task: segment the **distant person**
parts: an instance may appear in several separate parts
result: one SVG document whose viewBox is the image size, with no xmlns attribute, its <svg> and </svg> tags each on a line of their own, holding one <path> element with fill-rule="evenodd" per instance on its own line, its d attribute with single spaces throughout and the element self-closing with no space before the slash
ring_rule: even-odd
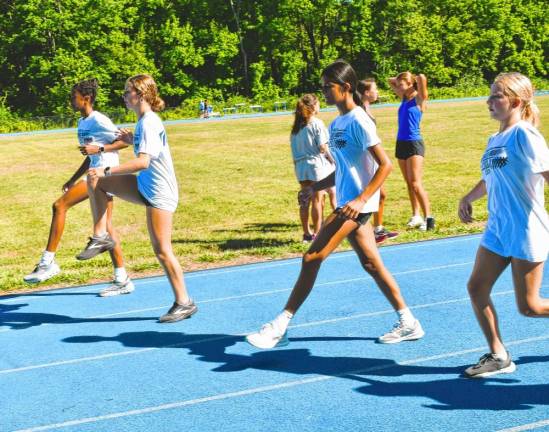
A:
<svg viewBox="0 0 549 432">
<path fill-rule="evenodd" d="M 159 97 L 157 85 L 150 75 L 140 74 L 126 80 L 124 95 L 125 106 L 136 113 L 138 120 L 133 134 L 127 129 L 121 130 L 119 138 L 128 144 L 133 144 L 135 158 L 117 166 L 109 166 L 90 169 L 88 173 L 88 184 L 94 222 L 93 234 L 88 244 L 79 255 L 78 259 L 89 259 L 114 247 L 114 242 L 106 230 L 106 208 L 109 194 L 146 208 L 147 227 L 154 252 L 169 281 L 176 300 L 166 314 L 160 317 L 159 321 L 163 323 L 174 322 L 191 317 L 197 310 L 197 306 L 189 297 L 185 287 L 182 269 L 172 249 L 172 232 L 173 216 L 178 204 L 178 187 L 166 134 L 162 121 L 156 113 L 164 108 L 164 101 Z"/>
<path fill-rule="evenodd" d="M 38 283 L 43 282 L 58 274 L 61 270 L 55 260 L 55 255 L 64 230 L 67 211 L 72 207 L 88 199 L 88 189 L 85 181 L 81 179 L 89 168 L 96 168 L 108 166 L 114 167 L 119 164 L 118 150 L 128 147 L 127 143 L 117 139 L 118 129 L 108 117 L 93 108 L 98 89 L 98 82 L 95 78 L 79 82 L 73 86 L 71 93 L 71 103 L 74 109 L 80 112 L 81 117 L 78 121 L 78 127 L 77 132 L 79 144 L 79 152 L 86 156 L 81 165 L 69 180 L 62 187 L 63 195 L 53 203 L 53 212 L 48 242 L 39 262 L 34 271 L 23 278 L 26 283 Z M 100 291 L 99 296 L 110 296 L 131 293 L 134 289 L 134 285 L 127 274 L 119 241 L 112 225 L 113 197 L 110 195 L 106 197 L 106 230 L 114 240 L 114 246 L 110 252 L 114 270 L 114 277 L 111 285 Z"/>
<path fill-rule="evenodd" d="M 366 272 L 370 274 L 397 314 L 398 321 L 390 331 L 378 338 L 379 343 L 397 343 L 407 340 L 417 340 L 425 335 L 419 322 L 406 305 L 396 281 L 384 265 L 378 250 L 369 218 L 377 210 L 379 202 L 379 188 L 392 169 L 391 163 L 379 141 L 375 125 L 360 106 L 361 102 L 356 90 L 357 82 L 356 73 L 348 63 L 339 60 L 326 67 L 321 74 L 322 90 L 328 104 L 335 104 L 340 115 L 329 126 L 329 149 L 336 162 L 336 171 L 313 185 L 316 190 L 335 184 L 339 208 L 327 218 L 320 231 L 303 257 L 301 271 L 283 311 L 274 320 L 263 325 L 260 330 L 247 336 L 247 341 L 255 347 L 266 349 L 288 344 L 287 331 L 290 321 L 311 292 L 322 263 L 341 243 L 344 239 L 348 239 Z M 337 269 L 340 276 L 346 269 Z"/>
<path fill-rule="evenodd" d="M 209 116 L 210 110 L 210 106 L 207 99 L 205 100 L 204 101 L 204 118 L 208 118 Z"/>
<path fill-rule="evenodd" d="M 334 162 L 328 150 L 328 143 L 329 139 L 328 132 L 323 122 L 317 117 L 320 106 L 317 97 L 311 94 L 306 94 L 299 99 L 297 103 L 290 138 L 291 148 L 294 164 L 295 173 L 302 190 L 309 187 L 315 182 L 326 177 L 334 171 Z M 303 231 L 302 242 L 311 242 L 320 230 L 323 218 L 323 206 L 325 191 L 319 190 L 314 193 L 311 199 L 298 199 L 300 218 Z M 311 209 L 312 231 L 309 222 L 309 213 Z"/>
<path fill-rule="evenodd" d="M 384 206 L 387 195 L 385 185 L 383 183 L 380 189 L 380 199 L 378 211 L 373 214 L 375 239 L 378 244 L 383 243 L 385 240 L 394 238 L 398 236 L 398 232 L 388 231 L 383 224 Z M 368 115 L 377 126 L 377 123 L 371 109 L 370 105 L 378 100 L 379 96 L 376 82 L 372 77 L 364 80 L 358 81 L 357 90 L 361 97 L 362 106 Z"/>
<path fill-rule="evenodd" d="M 466 223 L 472 222 L 472 203 L 487 194 L 489 216 L 468 284 L 468 289 L 475 314 L 488 343 L 490 352 L 482 356 L 477 364 L 464 370 L 467 377 L 487 377 L 497 374 L 514 372 L 516 367 L 502 340 L 495 308 L 490 296 L 494 284 L 506 268 L 511 264 L 516 301 L 520 312 L 527 317 L 549 317 L 549 299 L 540 297 L 544 265 L 549 253 L 549 218 L 544 201 L 544 185 L 549 179 L 549 150 L 545 140 L 537 128 L 539 121 L 539 111 L 533 100 L 533 88 L 529 78 L 519 73 L 504 73 L 497 76 L 491 88 L 487 103 L 491 117 L 499 122 L 499 131 L 490 137 L 481 162 L 482 178 L 470 192 L 461 199 L 458 213 L 461 220 Z"/>
<path fill-rule="evenodd" d="M 399 166 L 406 183 L 412 208 L 412 216 L 406 225 L 411 228 L 418 228 L 423 231 L 435 229 L 435 220 L 431 213 L 430 201 L 422 182 L 425 148 L 424 142 L 420 130 L 420 123 L 425 110 L 428 96 L 426 76 L 422 74 L 415 76 L 409 72 L 404 72 L 395 77 L 389 79 L 389 84 L 397 96 L 402 99 L 398 112 L 398 130 L 395 155 L 399 162 Z M 425 219 L 420 215 L 420 208 L 423 212 Z"/>
<path fill-rule="evenodd" d="M 200 100 L 199 105 L 199 117 L 203 117 L 204 115 L 205 109 L 205 105 L 204 100 Z"/>
</svg>

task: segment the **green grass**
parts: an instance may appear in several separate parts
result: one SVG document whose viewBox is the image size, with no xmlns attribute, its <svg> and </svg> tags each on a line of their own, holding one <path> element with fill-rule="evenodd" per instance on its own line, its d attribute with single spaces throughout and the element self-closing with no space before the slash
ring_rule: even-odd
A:
<svg viewBox="0 0 549 432">
<path fill-rule="evenodd" d="M 300 255 L 307 249 L 300 241 L 300 229 L 296 201 L 297 183 L 294 176 L 288 140 L 292 116 L 277 116 L 261 118 L 185 124 L 167 127 L 168 135 L 180 188 L 181 201 L 174 219 L 173 244 L 184 270 L 190 270 Z M 64 133 L 0 138 L 1 164 L 0 198 L 3 204 L 0 214 L 0 292 L 28 289 L 21 278 L 33 268 L 46 244 L 51 216 L 51 205 L 60 194 L 61 186 L 81 162 L 74 133 Z M 479 161 L 488 136 L 499 127 L 488 115 L 484 101 L 430 104 L 422 125 L 427 148 L 424 181 L 430 196 L 438 227 L 434 232 L 406 231 L 404 225 L 411 214 L 406 189 L 397 166 L 387 181 L 388 198 L 384 225 L 402 232 L 397 241 L 404 242 L 479 232 L 487 215 L 484 200 L 475 205 L 475 214 L 480 223 L 465 226 L 458 221 L 456 211 L 458 200 L 480 178 Z M 84 202 L 69 211 L 64 235 L 56 258 L 63 272 L 40 287 L 75 285 L 104 280 L 111 277 L 112 270 L 108 253 L 88 262 L 79 262 L 74 257 L 84 245 L 91 232 L 92 221 L 88 204 Z M 162 273 L 149 244 L 143 208 L 116 200 L 114 222 L 121 236 L 128 269 L 133 277 Z M 396 128 L 396 107 L 375 109 L 379 132 L 388 153 L 393 157 Z M 542 133 L 549 138 L 549 96 L 537 99 L 542 113 Z M 328 124 L 337 114 L 321 113 L 321 118 Z M 123 160 L 132 156 L 130 149 L 123 151 Z"/>
</svg>

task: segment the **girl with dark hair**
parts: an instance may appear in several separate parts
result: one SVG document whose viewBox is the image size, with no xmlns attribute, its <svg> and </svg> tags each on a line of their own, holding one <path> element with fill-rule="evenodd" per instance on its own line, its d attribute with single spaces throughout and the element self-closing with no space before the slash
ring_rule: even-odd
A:
<svg viewBox="0 0 549 432">
<path fill-rule="evenodd" d="M 301 186 L 301 190 L 310 187 L 312 183 L 326 177 L 334 171 L 333 160 L 328 151 L 328 132 L 322 120 L 316 117 L 319 111 L 319 102 L 316 96 L 311 94 L 306 94 L 298 100 L 296 107 L 290 139 L 296 177 Z M 320 230 L 323 216 L 324 191 L 317 191 L 313 194 L 312 199 L 298 200 L 303 231 L 303 242 L 311 242 Z M 311 213 L 313 225 L 313 232 L 309 225 L 309 207 L 313 207 Z"/>
<path fill-rule="evenodd" d="M 357 90 L 361 97 L 361 105 L 373 122 L 377 125 L 376 120 L 371 110 L 370 105 L 378 100 L 378 91 L 376 82 L 372 77 L 367 79 L 358 81 Z M 380 198 L 378 211 L 373 214 L 375 239 L 378 244 L 383 243 L 385 240 L 394 238 L 398 236 L 398 232 L 388 231 L 383 224 L 384 206 L 387 194 L 383 183 L 380 190 Z"/>
<path fill-rule="evenodd" d="M 119 138 L 128 144 L 133 144 L 135 158 L 118 166 L 109 166 L 90 169 L 88 173 L 88 186 L 94 221 L 94 233 L 85 249 L 80 254 L 80 259 L 89 259 L 112 248 L 114 244 L 106 229 L 106 206 L 109 193 L 121 198 L 126 201 L 146 207 L 147 226 L 154 251 L 168 278 L 175 296 L 175 302 L 166 314 L 160 317 L 159 321 L 163 323 L 174 322 L 190 317 L 197 311 L 197 307 L 189 297 L 185 287 L 182 270 L 177 258 L 173 252 L 171 241 L 173 215 L 178 203 L 178 188 L 165 130 L 161 120 L 156 113 L 164 108 L 164 103 L 158 94 L 157 85 L 150 75 L 137 75 L 127 80 L 123 97 L 127 108 L 134 111 L 139 118 L 133 134 L 127 129 L 122 129 Z"/>
<path fill-rule="evenodd" d="M 389 84 L 395 93 L 402 101 L 398 111 L 398 130 L 395 154 L 401 171 L 406 183 L 412 208 L 412 215 L 407 225 L 411 228 L 418 228 L 423 231 L 435 229 L 435 220 L 431 213 L 430 201 L 422 182 L 425 147 L 420 131 L 420 121 L 425 110 L 428 96 L 426 76 L 422 74 L 416 76 L 408 72 L 404 72 L 395 77 L 389 79 Z M 423 212 L 425 219 L 420 216 L 420 208 Z"/>
<path fill-rule="evenodd" d="M 259 348 L 265 349 L 288 344 L 287 329 L 291 319 L 306 299 L 313 287 L 321 264 L 346 237 L 358 256 L 363 267 L 372 277 L 382 292 L 397 312 L 398 321 L 392 330 L 379 338 L 380 343 L 396 343 L 406 340 L 415 340 L 423 337 L 424 331 L 407 306 L 402 296 L 398 285 L 383 263 L 376 245 L 372 227 L 369 221 L 372 212 L 377 210 L 379 202 L 379 188 L 392 169 L 390 161 L 382 147 L 374 123 L 360 106 L 360 98 L 356 90 L 357 80 L 355 72 L 349 64 L 343 61 L 335 61 L 322 72 L 322 90 L 328 104 L 335 104 L 340 114 L 330 125 L 329 149 L 336 162 L 336 172 L 313 185 L 311 189 L 316 190 L 335 184 L 337 196 L 337 208 L 327 219 L 302 260 L 301 272 L 283 311 L 272 321 L 266 324 L 257 332 L 247 336 L 247 342 Z"/>
<path fill-rule="evenodd" d="M 87 157 L 69 180 L 62 187 L 63 195 L 53 203 L 53 212 L 48 243 L 39 263 L 32 273 L 24 277 L 24 281 L 28 283 L 37 283 L 45 281 L 59 273 L 60 269 L 55 261 L 54 257 L 63 233 L 67 211 L 75 205 L 89 198 L 86 182 L 81 178 L 89 168 L 96 168 L 108 166 L 115 166 L 119 164 L 118 150 L 127 147 L 126 143 L 117 139 L 118 130 L 109 118 L 93 108 L 99 84 L 95 78 L 77 83 L 73 87 L 71 93 L 71 102 L 74 109 L 80 112 L 81 117 L 78 121 L 78 136 L 80 152 Z M 134 286 L 126 272 L 121 249 L 117 236 L 112 226 L 112 219 L 113 201 L 112 196 L 108 196 L 106 204 L 106 229 L 114 240 L 114 245 L 110 253 L 114 268 L 114 279 L 111 285 L 100 292 L 99 296 L 110 296 L 129 293 L 134 290 Z"/>
<path fill-rule="evenodd" d="M 460 200 L 458 213 L 461 220 L 466 223 L 472 222 L 472 203 L 487 194 L 489 216 L 468 284 L 468 290 L 476 317 L 491 350 L 479 359 L 478 363 L 464 370 L 466 376 L 476 378 L 488 377 L 497 374 L 514 372 L 516 368 L 502 340 L 495 308 L 490 296 L 494 284 L 507 267 L 511 266 L 516 300 L 520 312 L 527 317 L 549 317 L 549 299 L 539 297 L 543 278 L 544 264 L 549 254 L 549 218 L 544 201 L 544 185 L 549 179 L 549 151 L 547 144 L 537 128 L 539 121 L 539 111 L 533 99 L 534 91 L 530 80 L 522 74 L 514 72 L 499 74 L 492 85 L 487 103 L 491 117 L 499 122 L 499 131 L 490 137 L 481 161 L 482 179 Z"/>
</svg>

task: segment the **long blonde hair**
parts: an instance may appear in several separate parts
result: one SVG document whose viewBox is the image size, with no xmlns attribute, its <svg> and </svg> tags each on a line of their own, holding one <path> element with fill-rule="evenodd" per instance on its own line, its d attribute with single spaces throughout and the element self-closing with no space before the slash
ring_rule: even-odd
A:
<svg viewBox="0 0 549 432">
<path fill-rule="evenodd" d="M 158 112 L 163 110 L 165 106 L 164 101 L 159 96 L 157 85 L 152 76 L 145 74 L 139 74 L 127 79 L 126 84 L 131 86 L 151 107 L 152 111 Z"/>
<path fill-rule="evenodd" d="M 534 95 L 534 88 L 529 78 L 522 74 L 517 72 L 511 72 L 509 73 L 500 73 L 495 79 L 493 84 L 498 84 L 503 88 L 503 92 L 511 101 L 515 100 L 519 100 L 521 104 L 521 119 L 530 122 L 533 126 L 538 127 L 539 125 L 539 110 L 533 99 Z"/>
</svg>

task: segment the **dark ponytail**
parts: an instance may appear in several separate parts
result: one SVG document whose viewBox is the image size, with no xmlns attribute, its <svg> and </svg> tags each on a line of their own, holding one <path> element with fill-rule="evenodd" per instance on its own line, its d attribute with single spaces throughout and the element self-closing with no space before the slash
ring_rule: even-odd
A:
<svg viewBox="0 0 549 432">
<path fill-rule="evenodd" d="M 83 96 L 89 96 L 91 104 L 94 103 L 97 95 L 98 87 L 98 81 L 95 77 L 91 79 L 82 81 L 76 84 L 72 87 L 71 94 L 77 91 Z"/>
<path fill-rule="evenodd" d="M 336 60 L 336 61 L 327 66 L 322 72 L 321 76 L 325 78 L 330 82 L 336 83 L 340 85 L 349 84 L 355 105 L 362 106 L 361 97 L 357 90 L 358 79 L 356 73 L 350 64 L 342 60 Z"/>
</svg>

